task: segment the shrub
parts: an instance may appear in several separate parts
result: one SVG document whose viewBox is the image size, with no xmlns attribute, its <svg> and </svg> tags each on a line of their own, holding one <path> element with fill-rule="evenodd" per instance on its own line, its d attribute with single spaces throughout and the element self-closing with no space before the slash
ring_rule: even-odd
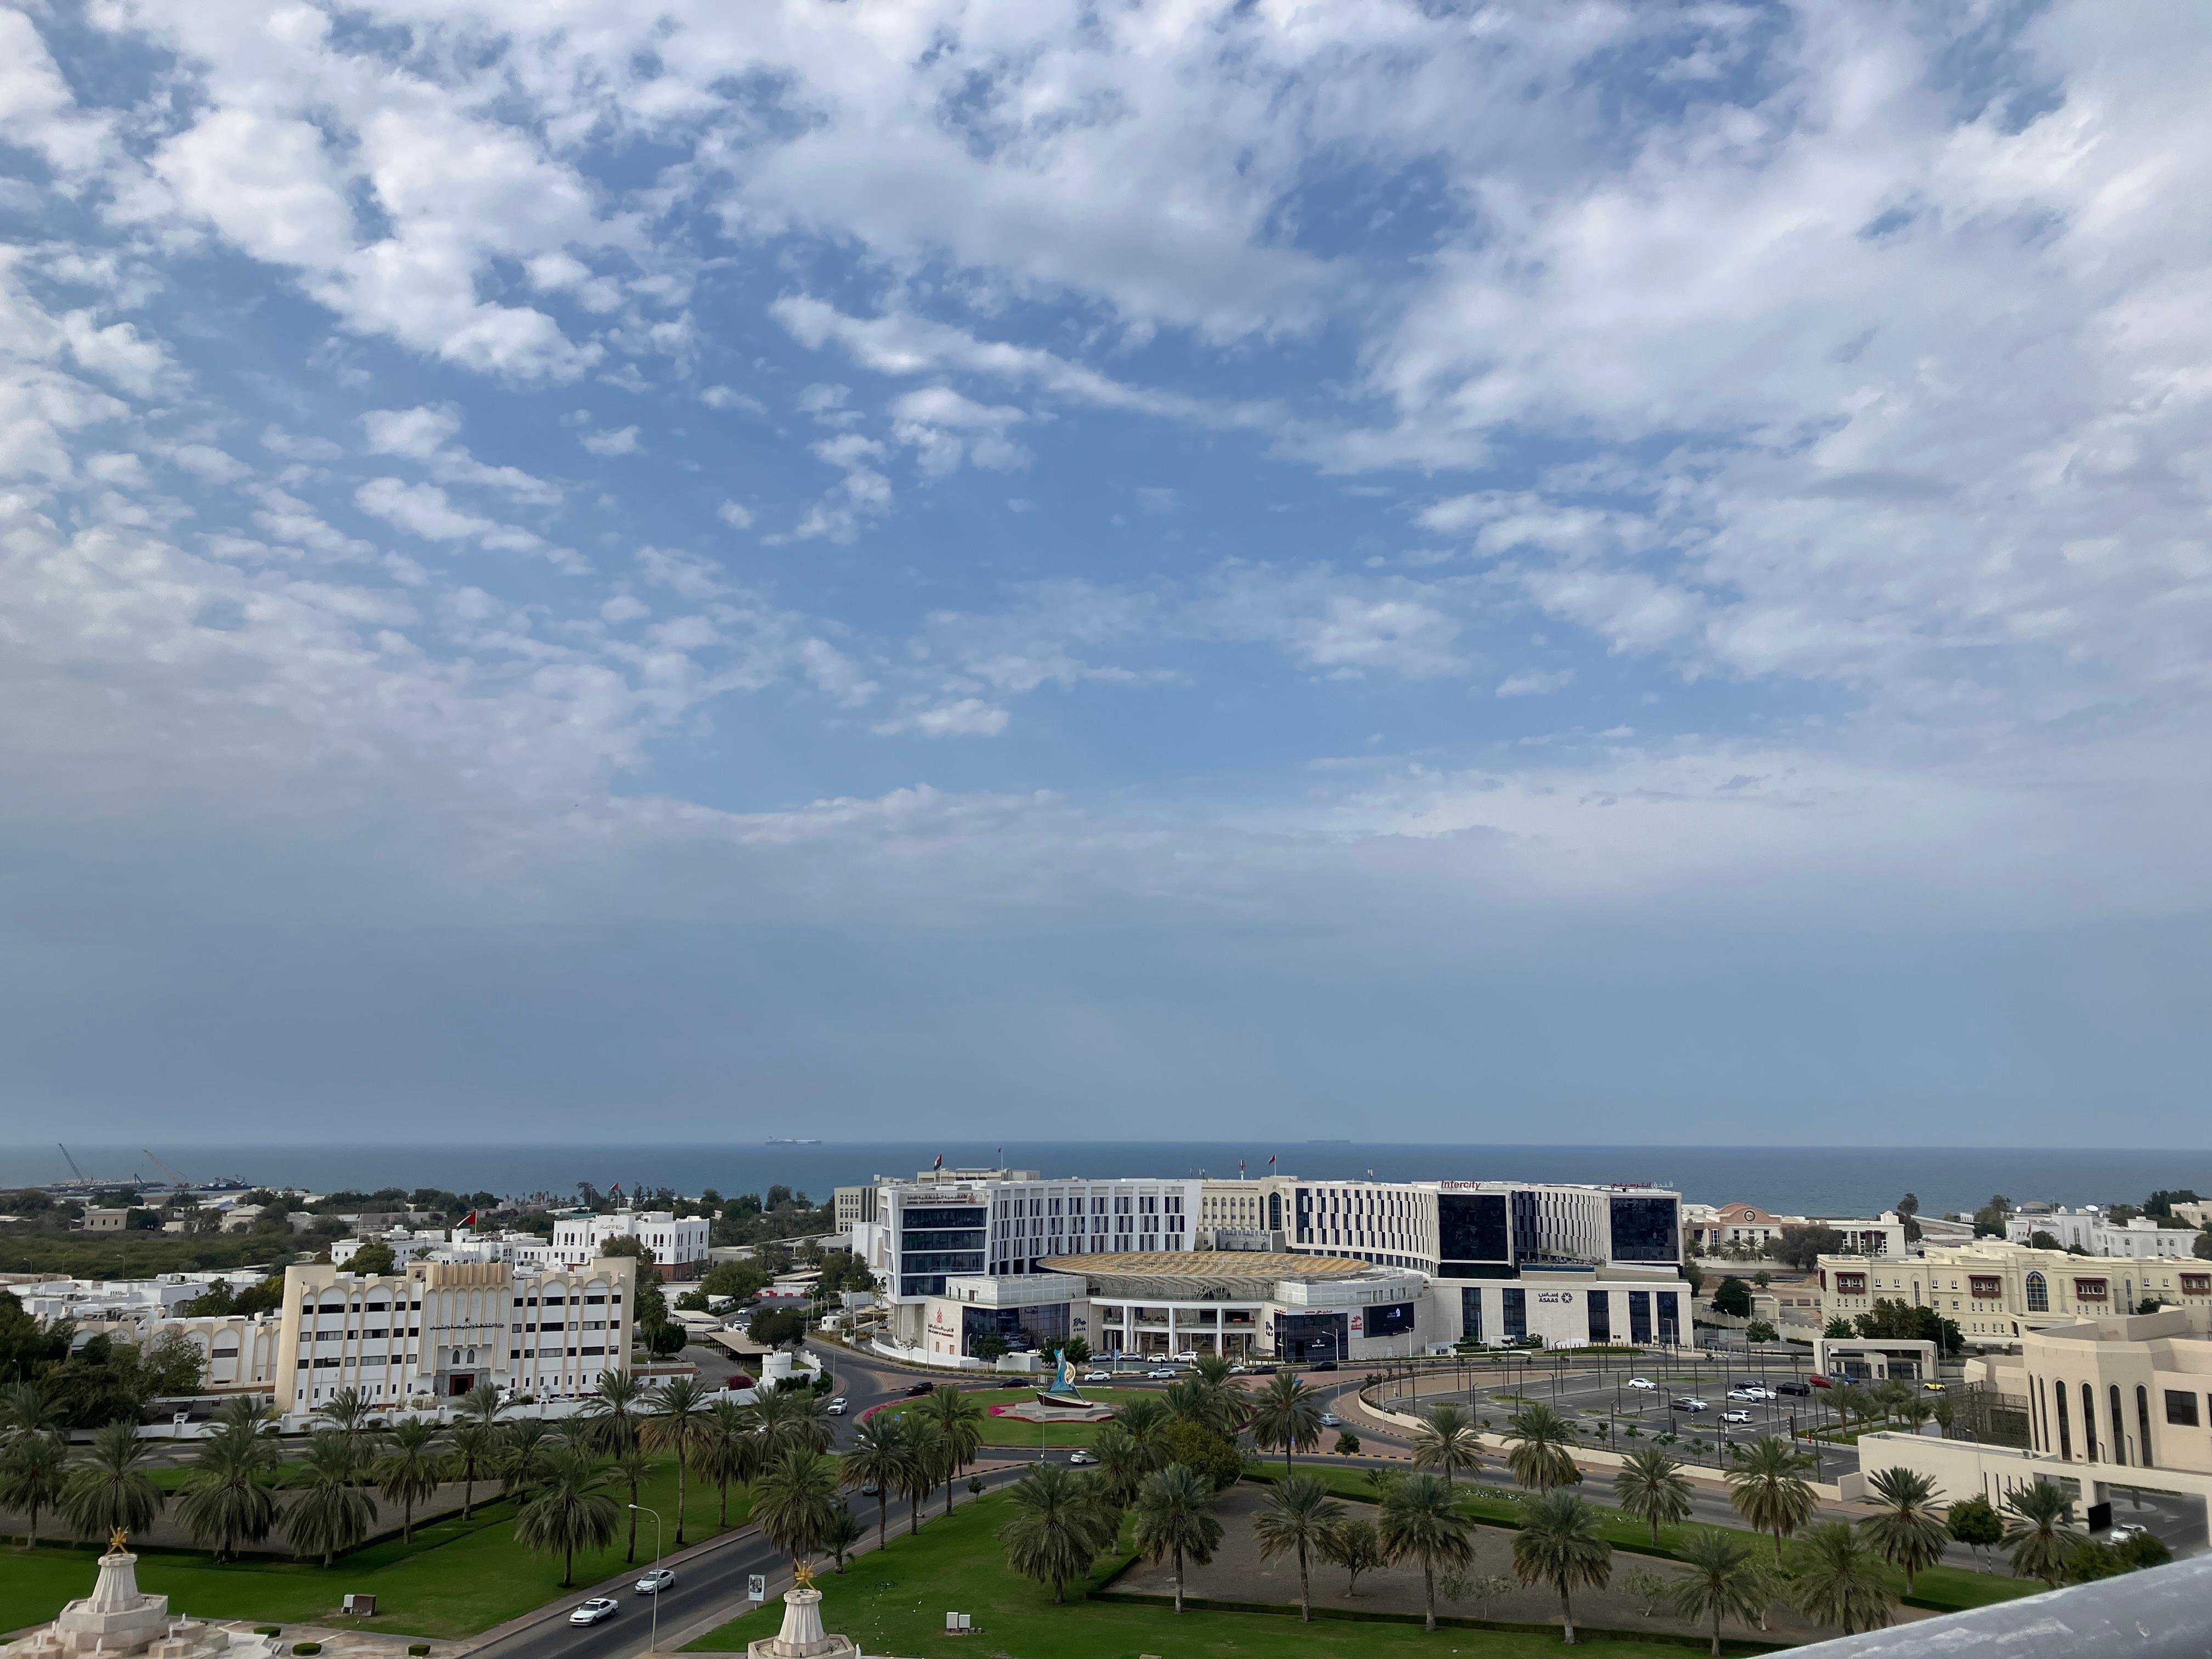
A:
<svg viewBox="0 0 2212 1659">
<path fill-rule="evenodd" d="M 255 1626 L 255 1633 L 263 1636 L 276 1636 L 281 1634 L 281 1626 Z"/>
<path fill-rule="evenodd" d="M 293 1655 L 304 1656 L 319 1654 L 321 1650 L 321 1644 L 317 1642 L 304 1642 L 295 1644 L 292 1650 Z"/>
<path fill-rule="evenodd" d="M 407 1650 L 410 1659 L 425 1659 L 431 1650 L 428 1644 L 415 1644 L 409 1646 Z"/>
</svg>

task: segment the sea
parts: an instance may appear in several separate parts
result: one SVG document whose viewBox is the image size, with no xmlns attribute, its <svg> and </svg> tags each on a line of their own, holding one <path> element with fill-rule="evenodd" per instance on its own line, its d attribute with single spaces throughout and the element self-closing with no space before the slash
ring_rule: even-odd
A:
<svg viewBox="0 0 2212 1659">
<path fill-rule="evenodd" d="M 232 1180 L 316 1193 L 396 1187 L 560 1199 L 574 1197 L 580 1182 L 606 1191 L 761 1193 L 777 1182 L 823 1200 L 833 1188 L 945 1165 L 1035 1169 L 1048 1176 L 1291 1175 L 1312 1178 L 1452 1179 L 1646 1182 L 1676 1189 L 1692 1202 L 1747 1201 L 1789 1214 L 1874 1215 L 1913 1193 L 1924 1215 L 1971 1212 L 2000 1193 L 2013 1201 L 2141 1202 L 2152 1190 L 2190 1188 L 2212 1196 L 2212 1151 L 1497 1145 L 1256 1139 L 1241 1142 L 1102 1141 L 975 1142 L 963 1141 L 477 1146 L 173 1146 L 149 1149 L 72 1144 L 68 1152 L 87 1176 L 100 1180 L 163 1179 L 151 1152 L 197 1183 Z M 0 1188 L 67 1179 L 71 1173 L 57 1146 L 0 1147 Z"/>
</svg>

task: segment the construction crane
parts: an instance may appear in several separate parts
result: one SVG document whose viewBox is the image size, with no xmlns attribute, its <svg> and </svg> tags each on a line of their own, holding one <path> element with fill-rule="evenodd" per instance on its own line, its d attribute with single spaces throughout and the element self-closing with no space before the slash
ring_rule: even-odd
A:
<svg viewBox="0 0 2212 1659">
<path fill-rule="evenodd" d="M 184 1193 L 191 1190 L 191 1183 L 183 1174 L 161 1158 L 149 1148 L 141 1148 L 150 1161 L 169 1178 L 173 1192 Z"/>
<path fill-rule="evenodd" d="M 64 1145 L 57 1143 L 76 1182 L 82 1184 L 90 1184 L 90 1179 L 76 1164 Z"/>
</svg>

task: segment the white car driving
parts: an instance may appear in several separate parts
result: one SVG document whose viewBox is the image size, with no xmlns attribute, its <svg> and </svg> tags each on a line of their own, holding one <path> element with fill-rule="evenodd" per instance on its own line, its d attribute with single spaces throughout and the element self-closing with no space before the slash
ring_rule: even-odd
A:
<svg viewBox="0 0 2212 1659">
<path fill-rule="evenodd" d="M 1147 1378 L 1154 1380 L 1173 1380 L 1180 1375 L 1177 1370 L 1171 1366 L 1163 1366 L 1152 1369 L 1146 1372 Z"/>
<path fill-rule="evenodd" d="M 1088 1451 L 1078 1449 L 1071 1453 L 1068 1461 L 1071 1466 L 1086 1466 L 1097 1464 L 1098 1460 L 1095 1455 Z"/>
<path fill-rule="evenodd" d="M 572 1626 L 592 1626 L 614 1615 L 618 1610 L 618 1603 L 611 1598 L 594 1597 L 586 1600 L 573 1611 L 568 1619 Z"/>
<path fill-rule="evenodd" d="M 635 1593 L 641 1595 L 655 1595 L 676 1583 L 676 1576 L 671 1569 L 657 1568 L 647 1571 L 638 1579 L 634 1586 Z"/>
<path fill-rule="evenodd" d="M 1083 1382 L 1090 1384 L 1109 1383 L 1113 1379 L 1112 1372 L 1101 1369 L 1094 1369 L 1084 1374 Z"/>
<path fill-rule="evenodd" d="M 1342 1421 L 1340 1416 L 1331 1412 L 1323 1412 L 1317 1419 L 1322 1427 L 1334 1428 L 1341 1426 Z"/>
<path fill-rule="evenodd" d="M 825 1407 L 826 1414 L 839 1416 L 845 1414 L 848 1408 L 848 1402 L 847 1397 L 842 1395 L 833 1398 Z"/>
<path fill-rule="evenodd" d="M 1639 1376 L 1632 1376 L 1626 1381 L 1625 1386 L 1630 1389 L 1642 1391 L 1656 1391 L 1656 1384 L 1650 1378 Z"/>
<path fill-rule="evenodd" d="M 1734 1424 L 1748 1425 L 1754 1421 L 1754 1414 L 1748 1410 L 1739 1409 L 1723 1413 L 1719 1420 L 1725 1424 Z"/>
</svg>

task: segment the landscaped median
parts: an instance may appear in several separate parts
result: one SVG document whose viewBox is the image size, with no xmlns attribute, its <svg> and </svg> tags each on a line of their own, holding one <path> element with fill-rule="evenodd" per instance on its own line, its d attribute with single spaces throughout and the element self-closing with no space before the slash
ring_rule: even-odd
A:
<svg viewBox="0 0 2212 1659">
<path fill-rule="evenodd" d="M 1036 1422 L 989 1414 L 982 1425 L 982 1443 L 1024 1448 L 1066 1449 L 1090 1445 L 1103 1424 Z M 1035 1401 L 1038 1389 L 1036 1384 L 1019 1388 L 962 1389 L 962 1392 L 989 1413 L 994 1407 Z M 1080 1390 L 1085 1400 L 1120 1407 L 1142 1398 L 1158 1398 L 1158 1392 L 1109 1387 L 1085 1387 Z M 896 1400 L 871 1409 L 867 1415 L 888 1414 L 894 1417 L 921 1400 Z"/>
<path fill-rule="evenodd" d="M 1006 1652 L 1028 1659 L 1137 1659 L 1137 1655 L 1201 1655 L 1270 1659 L 1291 1648 L 1317 1659 L 1378 1659 L 1477 1652 L 1487 1659 L 1547 1659 L 1562 1647 L 1558 1627 L 1481 1626 L 1454 1619 L 1433 1636 L 1424 1632 L 1418 1617 L 1317 1613 L 1314 1624 L 1294 1626 L 1296 1606 L 1221 1609 L 1189 1605 L 1181 1616 L 1147 1596 L 1115 1595 L 1108 1588 L 1134 1559 L 1127 1552 L 1108 1555 L 1083 1585 L 1069 1585 L 1067 1605 L 1054 1606 L 1050 1590 L 1012 1571 L 995 1533 L 1011 1511 L 1008 1498 L 994 1494 L 928 1521 L 921 1533 L 854 1559 L 847 1573 L 820 1572 L 824 1626 L 850 1638 L 864 1652 L 898 1654 L 908 1659 L 965 1659 Z M 690 1643 L 687 1652 L 741 1653 L 750 1641 L 777 1633 L 782 1608 L 774 1601 Z M 1663 1637 L 1636 1639 L 1585 1636 L 1576 1652 L 1626 1659 L 1684 1659 L 1685 1643 Z M 974 1632 L 951 1635 L 944 1629 L 947 1612 L 969 1613 Z M 1737 1643 L 1727 1650 L 1741 1654 L 1767 1650 Z"/>
<path fill-rule="evenodd" d="M 392 1538 L 344 1554 L 330 1568 L 279 1557 L 253 1556 L 217 1566 L 202 1552 L 141 1549 L 137 1573 L 143 1591 L 169 1595 L 172 1613 L 284 1625 L 333 1621 L 349 1592 L 376 1595 L 379 1613 L 358 1626 L 373 1632 L 435 1637 L 471 1636 L 563 1596 L 561 1559 L 525 1550 L 514 1539 L 514 1504 L 495 1497 L 465 1522 L 458 1515 L 416 1527 L 411 1545 Z M 0 1559 L 0 1631 L 49 1622 L 67 1601 L 89 1594 L 100 1546 L 42 1545 L 33 1551 L 9 1550 Z M 687 1546 L 717 1534 L 718 1493 L 694 1474 L 686 1506 Z M 676 1473 L 665 1466 L 641 1486 L 638 1502 L 662 1515 L 672 1553 L 675 1547 Z M 575 1555 L 574 1583 L 585 1586 L 626 1570 L 627 1516 L 623 1533 L 610 1550 Z M 654 1554 L 654 1523 L 641 1516 L 636 1565 L 649 1565 Z M 748 1504 L 742 1486 L 732 1486 L 729 1516 L 732 1528 L 743 1523 Z"/>
</svg>

